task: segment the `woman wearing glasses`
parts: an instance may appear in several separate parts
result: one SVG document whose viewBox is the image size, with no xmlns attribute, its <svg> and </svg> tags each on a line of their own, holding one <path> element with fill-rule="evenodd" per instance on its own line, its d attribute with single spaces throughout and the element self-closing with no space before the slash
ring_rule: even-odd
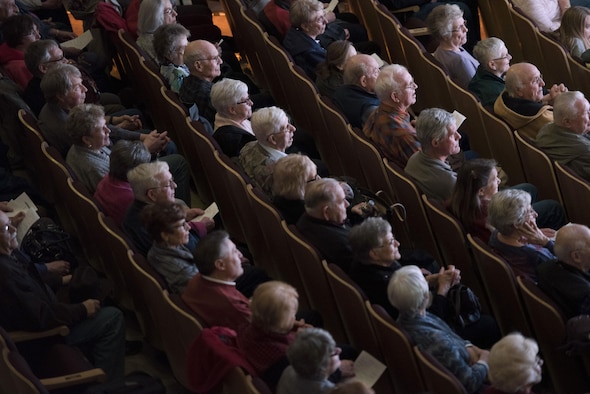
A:
<svg viewBox="0 0 590 394">
<path fill-rule="evenodd" d="M 472 92 L 479 98 L 483 106 L 489 107 L 493 107 L 494 103 L 505 87 L 504 77 L 510 66 L 510 61 L 512 57 L 509 53 L 503 41 L 495 37 L 491 37 L 477 43 L 473 51 L 474 57 L 479 61 L 479 65 L 474 76 L 469 83 L 468 88 Z"/>
<path fill-rule="evenodd" d="M 464 89 L 467 89 L 469 82 L 476 72 L 479 62 L 462 47 L 467 41 L 467 35 L 468 29 L 463 15 L 463 11 L 455 4 L 445 4 L 437 7 L 430 13 L 426 20 L 429 29 L 433 37 L 441 40 L 433 55 L 447 70 L 452 80 Z"/>
</svg>

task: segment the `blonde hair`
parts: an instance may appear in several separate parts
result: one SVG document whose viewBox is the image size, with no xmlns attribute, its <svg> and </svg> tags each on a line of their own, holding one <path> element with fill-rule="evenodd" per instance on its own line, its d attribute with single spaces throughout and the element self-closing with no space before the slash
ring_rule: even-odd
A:
<svg viewBox="0 0 590 394">
<path fill-rule="evenodd" d="M 541 381 L 541 370 L 537 356 L 538 350 L 538 344 L 532 339 L 526 338 L 519 333 L 513 333 L 506 336 L 499 341 L 491 348 L 488 359 L 489 371 L 489 378 L 492 384 L 497 389 L 509 393 L 517 393 L 524 389 Z"/>
<path fill-rule="evenodd" d="M 286 283 L 278 281 L 270 281 L 262 284 L 257 287 L 252 296 L 250 305 L 250 309 L 252 313 L 252 323 L 267 332 L 284 333 L 289 332 L 292 328 L 298 306 L 298 294 L 296 289 L 290 285 Z"/>
<path fill-rule="evenodd" d="M 304 200 L 305 191 L 309 177 L 314 175 L 317 171 L 316 166 L 310 158 L 304 155 L 298 154 L 290 154 L 276 161 L 273 173 L 273 183 L 272 187 L 273 195 L 296 200 Z"/>
<path fill-rule="evenodd" d="M 590 15 L 590 9 L 579 6 L 575 6 L 567 9 L 562 16 L 561 23 L 559 30 L 561 42 L 571 51 L 574 46 L 574 39 L 580 39 L 584 44 L 585 49 L 590 49 L 590 41 L 583 34 L 586 17 Z"/>
</svg>

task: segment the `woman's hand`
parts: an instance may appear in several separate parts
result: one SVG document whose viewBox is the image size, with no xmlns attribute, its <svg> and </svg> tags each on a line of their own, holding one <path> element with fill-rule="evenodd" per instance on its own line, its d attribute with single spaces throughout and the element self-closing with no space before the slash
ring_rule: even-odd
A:
<svg viewBox="0 0 590 394">
<path fill-rule="evenodd" d="M 160 133 L 156 130 L 154 130 L 148 134 L 141 134 L 140 139 L 144 144 L 148 150 L 152 154 L 156 154 L 162 151 L 166 146 L 170 140 L 167 136 L 167 131 Z"/>
<path fill-rule="evenodd" d="M 138 115 L 124 115 L 120 116 L 115 116 L 111 117 L 111 123 L 116 126 L 128 130 L 137 130 L 142 127 L 142 123 Z"/>
<path fill-rule="evenodd" d="M 341 375 L 342 379 L 352 378 L 356 375 L 354 369 L 354 362 L 351 360 L 341 360 L 341 363 L 339 368 L 341 372 Z"/>
<path fill-rule="evenodd" d="M 446 296 L 451 287 L 459 283 L 460 281 L 460 270 L 456 269 L 452 264 L 446 270 L 442 266 L 437 277 L 438 283 L 438 287 L 437 294 L 447 297 Z"/>
<path fill-rule="evenodd" d="M 538 228 L 536 223 L 534 219 L 533 219 L 526 222 L 519 226 L 515 226 L 519 232 L 521 236 L 521 241 L 528 243 L 544 246 L 549 242 L 549 238 Z"/>
</svg>

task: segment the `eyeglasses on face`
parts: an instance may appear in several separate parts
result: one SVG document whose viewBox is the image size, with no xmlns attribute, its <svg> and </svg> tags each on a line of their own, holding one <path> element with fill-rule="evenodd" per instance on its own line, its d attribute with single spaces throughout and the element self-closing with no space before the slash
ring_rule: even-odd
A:
<svg viewBox="0 0 590 394">
<path fill-rule="evenodd" d="M 221 56 L 219 53 L 218 55 L 210 57 L 198 59 L 195 60 L 197 61 L 219 61 L 221 60 Z"/>
<path fill-rule="evenodd" d="M 162 185 L 149 188 L 148 190 L 156 189 L 161 188 L 175 188 L 177 185 L 174 181 L 173 177 L 172 179 L 171 179 Z"/>
<path fill-rule="evenodd" d="M 167 15 L 176 14 L 177 16 L 177 6 L 174 6 L 170 8 L 165 8 L 164 10 L 164 14 Z"/>
<path fill-rule="evenodd" d="M 247 98 L 236 103 L 236 105 L 247 104 L 245 103 L 251 104 L 252 102 L 249 96 Z"/>
</svg>

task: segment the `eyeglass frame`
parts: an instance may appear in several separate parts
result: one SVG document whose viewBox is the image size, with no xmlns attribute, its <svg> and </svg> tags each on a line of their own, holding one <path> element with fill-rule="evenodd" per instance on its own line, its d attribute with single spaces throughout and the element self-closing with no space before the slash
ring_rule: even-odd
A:
<svg viewBox="0 0 590 394">
<path fill-rule="evenodd" d="M 170 8 L 165 8 L 163 11 L 164 14 L 166 15 L 170 15 L 174 13 L 176 13 L 178 16 L 178 10 L 177 12 L 178 7 L 175 5 Z"/>
</svg>

